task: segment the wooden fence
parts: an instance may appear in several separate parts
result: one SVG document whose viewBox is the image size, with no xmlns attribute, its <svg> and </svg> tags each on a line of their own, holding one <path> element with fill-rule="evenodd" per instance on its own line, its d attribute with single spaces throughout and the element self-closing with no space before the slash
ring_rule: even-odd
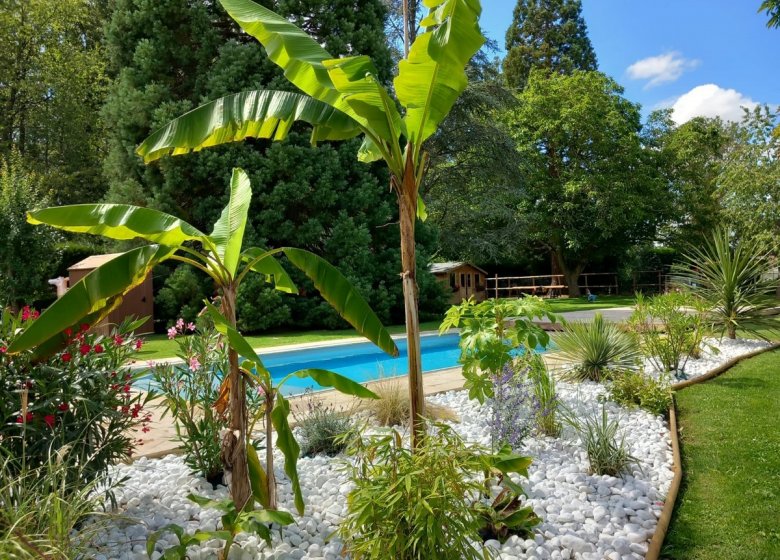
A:
<svg viewBox="0 0 780 560">
<path fill-rule="evenodd" d="M 501 277 L 495 275 L 487 278 L 487 291 L 488 297 L 500 298 L 505 297 L 518 297 L 525 294 L 535 295 L 543 297 L 557 297 L 564 294 L 568 289 L 563 275 L 544 275 Z M 587 289 L 598 294 L 617 294 L 619 288 L 616 273 L 586 273 L 580 275 L 579 287 L 584 294 Z"/>
</svg>

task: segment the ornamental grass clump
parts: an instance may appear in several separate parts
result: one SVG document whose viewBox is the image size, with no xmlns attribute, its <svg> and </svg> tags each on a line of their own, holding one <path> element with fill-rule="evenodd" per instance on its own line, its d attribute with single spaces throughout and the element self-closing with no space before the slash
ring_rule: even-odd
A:
<svg viewBox="0 0 780 560">
<path fill-rule="evenodd" d="M 625 440 L 625 434 L 619 434 L 620 422 L 618 418 L 609 418 L 605 405 L 602 404 L 601 414 L 594 412 L 580 419 L 568 412 L 564 417 L 566 422 L 575 429 L 585 446 L 590 466 L 590 474 L 605 475 L 618 477 L 623 475 L 632 464 L 638 464 L 638 459 L 632 456 Z"/>
<path fill-rule="evenodd" d="M 636 339 L 630 334 L 621 329 L 619 325 L 604 320 L 603 315 L 596 313 L 592 322 L 571 322 L 565 325 L 563 332 L 553 338 L 559 350 L 558 355 L 568 366 L 564 374 L 565 378 L 577 381 L 593 381 L 600 382 L 609 376 L 614 370 L 636 369 L 640 363 L 641 353 Z"/>
<path fill-rule="evenodd" d="M 409 422 L 410 404 L 408 392 L 404 383 L 397 377 L 382 380 L 371 385 L 371 390 L 380 398 L 364 401 L 362 409 L 372 415 L 379 425 L 388 427 L 405 425 Z M 424 406 L 423 416 L 429 420 L 438 420 L 458 422 L 458 415 L 450 408 L 425 401 Z"/>
<path fill-rule="evenodd" d="M 348 444 L 347 439 L 338 437 L 351 431 L 353 424 L 352 416 L 349 410 L 337 409 L 333 404 L 328 404 L 312 395 L 311 389 L 307 389 L 307 393 L 304 397 L 304 405 L 299 412 L 292 412 L 296 422 L 301 451 L 301 456 L 312 456 L 318 454 L 333 456 L 342 452 Z"/>
<path fill-rule="evenodd" d="M 528 375 L 532 388 L 534 420 L 536 431 L 542 435 L 552 437 L 560 437 L 562 426 L 558 414 L 558 410 L 561 403 L 556 391 L 555 381 L 552 375 L 548 372 L 543 360 L 536 354 L 532 359 Z"/>
<path fill-rule="evenodd" d="M 515 531 L 525 534 L 538 521 L 530 508 L 522 508 L 505 493 L 495 506 L 502 509 L 495 515 L 487 513 L 484 492 L 494 484 L 493 477 L 516 494 L 522 494 L 522 489 L 508 478 L 510 472 L 526 476 L 531 459 L 514 455 L 505 447 L 495 454 L 488 454 L 484 448 L 465 443 L 452 428 L 443 424 L 432 424 L 429 432 L 412 453 L 399 432 L 393 430 L 391 434 L 373 437 L 351 437 L 348 453 L 353 459 L 344 466 L 356 486 L 347 497 L 348 513 L 336 532 L 344 543 L 344 553 L 354 560 L 409 560 L 452 559 L 481 560 L 492 555 L 490 550 L 479 545 L 481 531 Z M 511 507 L 514 519 L 501 514 Z"/>
</svg>

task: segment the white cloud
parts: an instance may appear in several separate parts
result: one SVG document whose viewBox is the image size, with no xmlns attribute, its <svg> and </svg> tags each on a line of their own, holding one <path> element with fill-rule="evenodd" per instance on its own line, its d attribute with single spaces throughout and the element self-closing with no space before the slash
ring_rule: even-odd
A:
<svg viewBox="0 0 780 560">
<path fill-rule="evenodd" d="M 688 59 L 684 58 L 679 52 L 671 51 L 663 54 L 642 59 L 630 65 L 627 69 L 628 76 L 633 79 L 644 80 L 650 80 L 645 86 L 646 89 L 667 82 L 672 82 L 676 80 L 687 70 L 695 68 L 699 64 L 699 60 Z"/>
<path fill-rule="evenodd" d="M 674 122 L 681 124 L 697 116 L 718 117 L 730 121 L 740 121 L 743 114 L 742 107 L 753 108 L 759 104 L 750 98 L 733 89 L 725 89 L 713 84 L 703 84 L 695 87 L 678 98 L 672 105 Z"/>
</svg>

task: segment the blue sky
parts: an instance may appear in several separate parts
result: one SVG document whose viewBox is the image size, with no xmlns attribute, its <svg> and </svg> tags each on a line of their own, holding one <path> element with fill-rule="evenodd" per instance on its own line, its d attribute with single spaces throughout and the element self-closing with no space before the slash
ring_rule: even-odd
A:
<svg viewBox="0 0 780 560">
<path fill-rule="evenodd" d="M 583 14 L 601 71 L 613 77 L 624 87 L 626 98 L 641 104 L 645 116 L 653 109 L 664 106 L 674 107 L 676 120 L 682 122 L 696 115 L 718 116 L 733 120 L 741 115 L 739 106 L 759 103 L 780 104 L 780 29 L 767 29 L 767 15 L 756 12 L 761 0 L 583 0 Z M 490 38 L 497 40 L 503 50 L 506 30 L 512 19 L 515 0 L 483 0 L 482 26 Z"/>
</svg>

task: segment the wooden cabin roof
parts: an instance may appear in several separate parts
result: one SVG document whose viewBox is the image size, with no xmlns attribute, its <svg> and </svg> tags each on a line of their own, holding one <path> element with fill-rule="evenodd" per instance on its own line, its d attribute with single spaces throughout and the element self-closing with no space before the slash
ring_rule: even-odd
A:
<svg viewBox="0 0 780 560">
<path fill-rule="evenodd" d="M 441 274 L 448 273 L 464 266 L 472 268 L 486 275 L 488 275 L 486 271 L 478 267 L 467 262 L 457 261 L 448 261 L 450 262 L 436 263 L 430 263 L 429 268 L 430 272 L 434 274 Z"/>
</svg>

